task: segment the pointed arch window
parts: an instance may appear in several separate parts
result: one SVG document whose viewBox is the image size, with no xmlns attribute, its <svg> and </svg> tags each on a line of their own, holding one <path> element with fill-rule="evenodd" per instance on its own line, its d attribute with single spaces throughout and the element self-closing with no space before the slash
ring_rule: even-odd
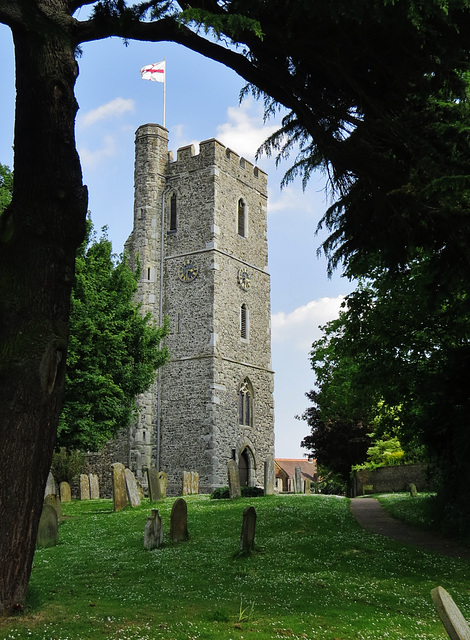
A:
<svg viewBox="0 0 470 640">
<path fill-rule="evenodd" d="M 249 380 L 245 379 L 240 387 L 239 394 L 239 424 L 243 426 L 252 426 L 253 420 L 253 391 L 252 386 Z"/>
<path fill-rule="evenodd" d="M 238 202 L 238 212 L 237 217 L 238 225 L 237 223 L 238 229 L 238 235 L 242 237 L 246 237 L 246 206 L 244 201 L 241 197 Z"/>
<path fill-rule="evenodd" d="M 176 193 L 173 193 L 170 200 L 170 231 L 176 231 L 177 227 L 177 198 Z"/>
</svg>

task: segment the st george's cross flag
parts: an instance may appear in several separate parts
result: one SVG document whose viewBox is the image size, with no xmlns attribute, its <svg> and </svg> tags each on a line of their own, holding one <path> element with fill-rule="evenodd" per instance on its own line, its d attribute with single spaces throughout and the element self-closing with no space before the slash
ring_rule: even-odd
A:
<svg viewBox="0 0 470 640">
<path fill-rule="evenodd" d="M 165 61 L 161 61 L 153 64 L 147 65 L 141 68 L 141 75 L 142 79 L 164 83 L 165 81 Z"/>
</svg>

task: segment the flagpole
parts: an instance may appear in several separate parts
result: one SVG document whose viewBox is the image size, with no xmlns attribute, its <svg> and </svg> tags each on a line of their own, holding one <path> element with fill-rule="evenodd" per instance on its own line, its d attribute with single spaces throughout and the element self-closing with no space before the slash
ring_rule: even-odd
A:
<svg viewBox="0 0 470 640">
<path fill-rule="evenodd" d="M 165 65 L 164 68 L 165 69 L 164 74 L 164 81 L 163 100 L 163 128 L 165 128 L 166 105 L 166 58 L 164 58 Z"/>
</svg>

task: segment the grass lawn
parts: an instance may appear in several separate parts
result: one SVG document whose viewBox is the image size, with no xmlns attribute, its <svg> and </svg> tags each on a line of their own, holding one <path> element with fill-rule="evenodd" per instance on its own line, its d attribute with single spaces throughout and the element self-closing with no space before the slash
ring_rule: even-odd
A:
<svg viewBox="0 0 470 640">
<path fill-rule="evenodd" d="M 0 639 L 72 640 L 152 640 L 231 639 L 302 638 L 327 640 L 406 639 L 448 638 L 431 602 L 430 590 L 440 584 L 449 591 L 466 618 L 470 620 L 470 563 L 420 551 L 363 531 L 349 512 L 349 500 L 330 496 L 293 495 L 210 501 L 207 496 L 187 497 L 190 541 L 173 546 L 169 539 L 170 513 L 174 498 L 152 506 L 145 500 L 141 508 L 113 513 L 111 501 L 73 502 L 63 508 L 67 517 L 59 529 L 60 545 L 36 551 L 28 601 L 23 613 L 0 622 Z M 256 544 L 260 549 L 249 558 L 235 557 L 240 537 L 243 509 L 252 504 L 257 510 Z M 151 507 L 158 506 L 166 530 L 163 548 L 149 552 L 143 549 L 143 532 Z"/>
</svg>

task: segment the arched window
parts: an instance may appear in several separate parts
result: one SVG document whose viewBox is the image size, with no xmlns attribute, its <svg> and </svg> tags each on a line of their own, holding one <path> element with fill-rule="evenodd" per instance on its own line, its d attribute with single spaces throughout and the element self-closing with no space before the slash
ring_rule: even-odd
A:
<svg viewBox="0 0 470 640">
<path fill-rule="evenodd" d="M 240 310 L 240 337 L 243 339 L 248 339 L 248 311 L 245 303 L 242 303 Z"/>
<path fill-rule="evenodd" d="M 245 426 L 252 426 L 253 418 L 253 390 L 251 384 L 248 379 L 245 379 L 240 388 L 239 393 L 239 424 Z"/>
<path fill-rule="evenodd" d="M 238 235 L 242 237 L 246 237 L 246 206 L 243 199 L 239 199 L 238 204 Z"/>
<path fill-rule="evenodd" d="M 177 198 L 176 193 L 173 193 L 170 200 L 170 231 L 176 231 L 177 227 Z"/>
</svg>

